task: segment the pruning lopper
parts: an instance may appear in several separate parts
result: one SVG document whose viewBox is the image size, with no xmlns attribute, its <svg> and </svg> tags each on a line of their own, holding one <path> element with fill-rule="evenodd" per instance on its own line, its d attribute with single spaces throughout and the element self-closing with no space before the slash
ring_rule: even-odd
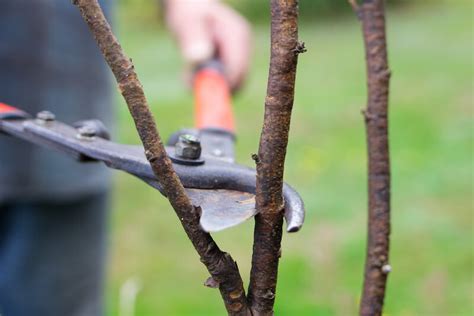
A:
<svg viewBox="0 0 474 316">
<path fill-rule="evenodd" d="M 178 131 L 170 137 L 166 150 L 172 161 L 175 170 L 194 205 L 199 205 L 202 209 L 200 224 L 205 231 L 214 232 L 239 224 L 256 214 L 255 204 L 256 170 L 234 163 L 234 124 L 229 86 L 218 63 L 211 62 L 196 70 L 193 86 L 195 97 L 196 128 Z M 161 185 L 157 180 L 145 156 L 143 146 L 120 144 L 110 141 L 110 136 L 101 122 L 97 120 L 80 121 L 70 126 L 56 120 L 54 114 L 47 111 L 39 112 L 35 118 L 15 107 L 0 103 L 0 132 L 19 138 L 38 145 L 55 149 L 67 154 L 81 162 L 101 161 L 110 168 L 121 170 L 138 177 L 164 194 Z M 288 232 L 296 232 L 302 227 L 305 213 L 303 201 L 295 190 L 284 183 L 283 192 L 285 204 L 285 216 Z"/>
</svg>

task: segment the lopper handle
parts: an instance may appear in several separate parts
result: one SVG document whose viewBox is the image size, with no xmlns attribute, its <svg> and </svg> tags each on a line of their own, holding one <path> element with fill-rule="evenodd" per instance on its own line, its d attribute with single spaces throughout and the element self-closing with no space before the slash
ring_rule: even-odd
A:
<svg viewBox="0 0 474 316">
<path fill-rule="evenodd" d="M 19 111 L 19 110 L 15 108 L 4 103 L 1 103 L 0 101 L 0 113 L 5 114 L 9 113 L 13 113 Z"/>
<path fill-rule="evenodd" d="M 195 72 L 193 86 L 195 101 L 195 124 L 198 129 L 209 128 L 213 128 L 222 129 L 234 133 L 235 129 L 234 116 L 233 116 L 230 87 L 223 73 L 222 65 L 217 61 L 210 61 L 200 66 Z"/>
<path fill-rule="evenodd" d="M 4 119 L 21 118 L 25 118 L 29 117 L 29 115 L 21 110 L 9 105 L 0 102 L 0 119 Z"/>
</svg>

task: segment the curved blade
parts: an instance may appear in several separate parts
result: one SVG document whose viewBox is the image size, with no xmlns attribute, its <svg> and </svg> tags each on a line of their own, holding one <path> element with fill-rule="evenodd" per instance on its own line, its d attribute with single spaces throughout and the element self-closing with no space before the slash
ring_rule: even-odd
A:
<svg viewBox="0 0 474 316">
<path fill-rule="evenodd" d="M 200 205 L 202 212 L 201 211 L 200 226 L 207 232 L 215 232 L 238 225 L 252 217 L 256 214 L 255 203 L 255 198 L 253 194 L 238 191 L 228 190 L 213 190 L 187 189 L 186 190 L 194 205 Z"/>
</svg>

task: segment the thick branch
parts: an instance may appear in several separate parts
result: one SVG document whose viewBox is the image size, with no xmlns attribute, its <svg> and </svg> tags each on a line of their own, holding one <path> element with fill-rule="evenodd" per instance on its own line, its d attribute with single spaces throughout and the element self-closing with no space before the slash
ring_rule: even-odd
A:
<svg viewBox="0 0 474 316">
<path fill-rule="evenodd" d="M 279 258 L 281 254 L 281 245 L 284 203 L 282 193 L 284 166 L 294 93 L 297 60 L 298 54 L 305 51 L 303 44 L 298 42 L 298 29 L 297 25 L 298 9 L 298 0 L 271 0 L 271 57 L 266 99 L 264 121 L 260 141 L 257 168 L 257 183 L 256 206 L 259 212 L 255 219 L 254 240 L 252 266 L 249 289 L 249 303 L 254 315 L 272 315 L 276 289 Z"/>
<path fill-rule="evenodd" d="M 109 25 L 105 18 L 97 0 L 73 0 L 74 5 L 78 7 L 83 18 L 87 23 L 116 79 L 120 90 L 126 102 L 135 123 L 137 131 L 144 146 L 146 155 L 156 176 L 181 222 L 183 227 L 213 279 L 217 282 L 228 313 L 234 315 L 249 315 L 242 281 L 236 264 L 229 254 L 222 252 L 209 234 L 203 231 L 199 225 L 199 208 L 192 205 L 175 171 L 162 143 L 152 114 L 149 109 L 143 90 L 131 61 L 124 53 L 117 39 L 113 34 Z"/>
<path fill-rule="evenodd" d="M 366 54 L 368 89 L 368 101 L 367 108 L 364 112 L 367 133 L 368 155 L 368 195 L 369 201 L 368 218 L 368 240 L 363 293 L 360 308 L 360 315 L 366 316 L 381 315 L 383 307 L 388 272 L 390 272 L 389 257 L 390 211 L 390 172 L 388 130 L 388 103 L 390 71 L 388 67 L 386 41 L 384 0 L 366 0 L 357 8 L 362 24 Z"/>
</svg>

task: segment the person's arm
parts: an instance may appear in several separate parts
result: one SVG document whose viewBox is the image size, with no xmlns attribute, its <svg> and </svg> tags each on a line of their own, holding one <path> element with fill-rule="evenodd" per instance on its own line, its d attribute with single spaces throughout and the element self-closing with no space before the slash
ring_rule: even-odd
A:
<svg viewBox="0 0 474 316">
<path fill-rule="evenodd" d="M 167 25 L 176 38 L 184 59 L 189 66 L 193 67 L 214 58 L 218 59 L 223 63 L 226 75 L 233 89 L 237 88 L 244 80 L 248 70 L 251 45 L 251 32 L 249 24 L 244 18 L 231 8 L 217 0 L 166 0 L 165 5 L 165 12 Z"/>
</svg>

